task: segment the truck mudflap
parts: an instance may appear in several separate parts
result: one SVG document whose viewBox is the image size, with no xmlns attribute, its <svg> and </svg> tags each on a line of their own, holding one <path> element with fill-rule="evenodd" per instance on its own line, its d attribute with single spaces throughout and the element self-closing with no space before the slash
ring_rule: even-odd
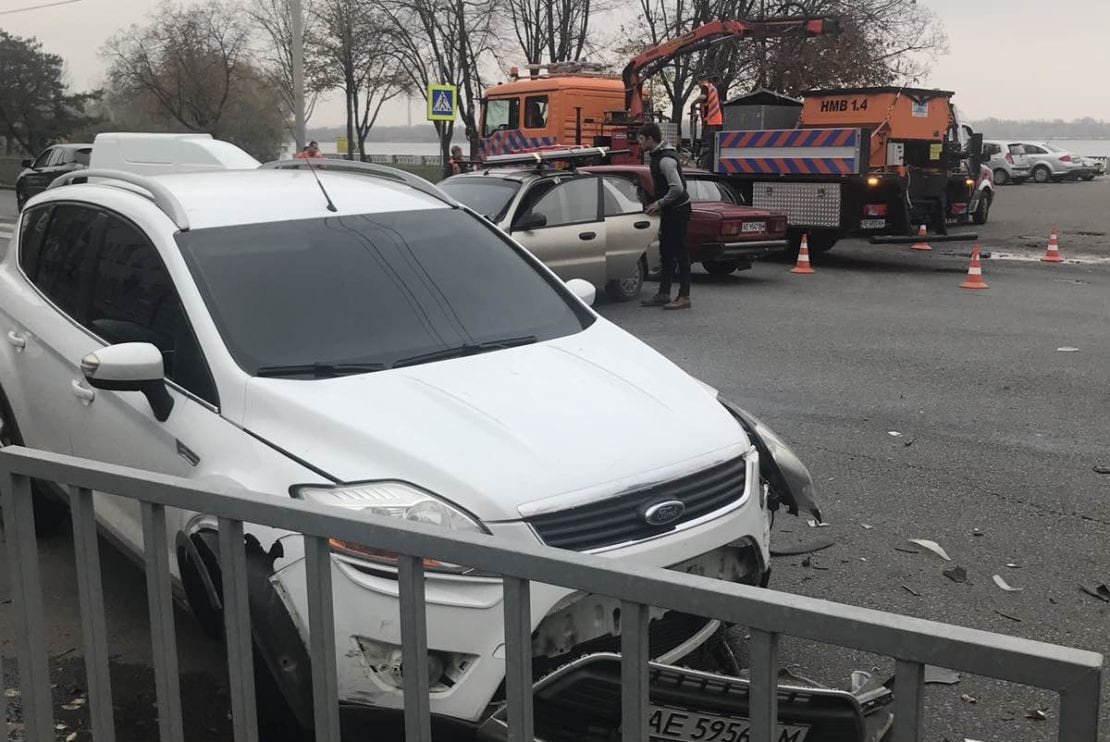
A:
<svg viewBox="0 0 1110 742">
<path fill-rule="evenodd" d="M 732 677 L 650 662 L 648 725 L 650 742 L 748 742 L 749 680 L 739 677 Z M 545 742 L 620 742 L 621 658 L 615 654 L 593 654 L 572 662 L 538 681 L 533 687 L 535 739 Z M 893 691 L 866 673 L 853 673 L 853 691 L 779 684 L 779 726 L 773 742 L 888 742 L 893 724 Z M 507 741 L 506 713 L 503 706 L 481 725 L 478 738 L 492 742 Z"/>
</svg>

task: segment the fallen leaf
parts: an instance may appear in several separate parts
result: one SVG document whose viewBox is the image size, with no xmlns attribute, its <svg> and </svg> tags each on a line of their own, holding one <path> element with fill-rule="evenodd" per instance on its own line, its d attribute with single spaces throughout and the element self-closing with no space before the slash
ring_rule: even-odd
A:
<svg viewBox="0 0 1110 742">
<path fill-rule="evenodd" d="M 916 591 L 912 588 L 906 585 L 902 585 L 901 587 L 908 592 L 916 597 L 920 597 L 920 593 Z"/>
<path fill-rule="evenodd" d="M 944 549 L 934 541 L 923 539 L 911 539 L 909 542 L 927 549 L 947 561 L 951 561 L 951 559 Z"/>
<path fill-rule="evenodd" d="M 948 669 L 929 665 L 926 665 L 924 669 L 924 677 L 923 682 L 926 684 L 938 684 L 953 685 L 959 683 L 961 677 L 959 673 L 953 671 Z"/>
<path fill-rule="evenodd" d="M 864 523 L 860 523 L 861 527 L 866 530 L 872 530 L 874 527 L 871 525 Z"/>
<path fill-rule="evenodd" d="M 1046 720 L 1047 716 L 1044 710 L 1038 709 L 1031 709 L 1026 711 L 1025 716 L 1026 718 L 1031 720 L 1042 721 Z"/>
<path fill-rule="evenodd" d="M 995 608 L 994 612 L 1003 617 L 1015 622 L 1021 622 L 1021 619 L 996 609 Z"/>
<path fill-rule="evenodd" d="M 992 579 L 997 586 L 1001 589 L 1008 592 L 1013 592 L 1022 591 L 1024 588 L 1016 588 L 1011 586 L 999 575 L 994 575 Z"/>
<path fill-rule="evenodd" d="M 947 570 L 943 570 L 942 574 L 954 582 L 961 584 L 967 583 L 967 572 L 962 566 L 957 566 Z"/>
<path fill-rule="evenodd" d="M 962 694 L 960 698 L 963 701 L 970 704 L 974 704 L 977 703 L 977 699 L 969 694 Z"/>
</svg>

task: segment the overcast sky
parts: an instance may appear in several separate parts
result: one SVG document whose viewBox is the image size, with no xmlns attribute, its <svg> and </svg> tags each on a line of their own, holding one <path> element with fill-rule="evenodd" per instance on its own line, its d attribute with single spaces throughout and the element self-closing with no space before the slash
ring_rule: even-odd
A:
<svg viewBox="0 0 1110 742">
<path fill-rule="evenodd" d="M 950 0 L 918 0 L 934 9 L 945 25 L 950 41 L 950 53 L 937 60 L 927 86 L 956 90 L 956 102 L 967 118 L 1077 118 L 1088 116 L 1110 121 L 1110 0 Z M 146 22 L 148 13 L 158 7 L 158 0 L 79 0 L 71 4 L 17 13 L 3 11 L 47 3 L 52 0 L 0 0 L 0 28 L 15 35 L 39 37 L 47 50 L 64 56 L 71 84 L 80 89 L 96 86 L 103 78 L 104 64 L 97 51 L 111 35 L 134 22 Z M 343 122 L 342 103 L 330 102 L 320 106 L 309 125 L 324 126 Z M 405 105 L 397 105 L 380 119 L 385 125 L 406 123 Z M 423 117 L 423 103 L 411 105 L 413 122 Z"/>
</svg>

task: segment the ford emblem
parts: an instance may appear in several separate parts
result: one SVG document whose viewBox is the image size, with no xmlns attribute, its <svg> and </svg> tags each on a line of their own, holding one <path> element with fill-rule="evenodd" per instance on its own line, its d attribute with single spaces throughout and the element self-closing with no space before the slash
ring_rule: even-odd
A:
<svg viewBox="0 0 1110 742">
<path fill-rule="evenodd" d="M 676 521 L 682 516 L 685 511 L 686 507 L 683 502 L 676 500 L 669 500 L 653 504 L 643 511 L 643 517 L 646 523 L 653 526 L 664 526 L 672 523 Z"/>
</svg>

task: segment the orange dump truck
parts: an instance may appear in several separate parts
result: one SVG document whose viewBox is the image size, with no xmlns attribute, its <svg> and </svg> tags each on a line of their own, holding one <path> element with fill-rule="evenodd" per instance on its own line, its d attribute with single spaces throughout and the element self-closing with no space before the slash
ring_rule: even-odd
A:
<svg viewBox="0 0 1110 742">
<path fill-rule="evenodd" d="M 757 94 L 726 103 L 724 130 L 717 134 L 715 167 L 757 207 L 785 211 L 795 237 L 807 231 L 811 250 L 824 252 L 845 236 L 870 236 L 875 243 L 900 243 L 910 240 L 920 225 L 927 225 L 937 241 L 960 241 L 976 238 L 968 234 L 946 234 L 949 224 L 986 223 L 994 193 L 992 175 L 981 163 L 982 138 L 960 123 L 950 91 L 887 87 L 809 91 L 801 101 L 773 94 Z M 743 122 L 764 121 L 767 109 L 773 109 L 776 129 L 749 127 Z M 761 109 L 759 115 L 746 115 L 745 108 Z"/>
</svg>

